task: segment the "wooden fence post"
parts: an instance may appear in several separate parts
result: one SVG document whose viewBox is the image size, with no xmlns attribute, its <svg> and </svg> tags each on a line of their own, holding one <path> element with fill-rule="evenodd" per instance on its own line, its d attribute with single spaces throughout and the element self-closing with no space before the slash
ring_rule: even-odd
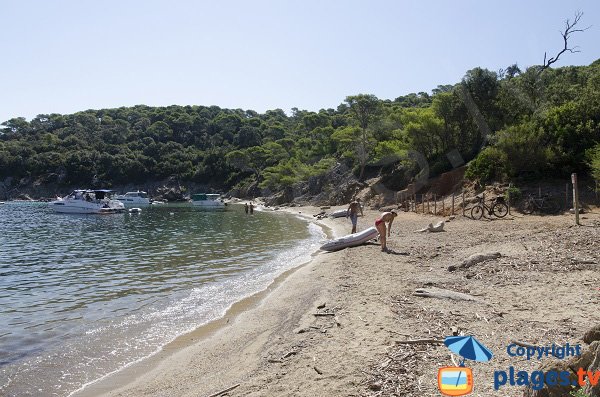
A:
<svg viewBox="0 0 600 397">
<path fill-rule="evenodd" d="M 509 183 L 509 187 L 507 191 L 507 202 L 508 212 L 509 216 L 511 214 L 510 210 L 511 206 L 511 201 L 510 192 L 512 187 L 512 183 Z"/>
<path fill-rule="evenodd" d="M 579 218 L 579 195 L 577 182 L 577 174 L 573 173 L 571 177 L 572 178 L 573 190 L 573 197 L 574 203 L 575 217 L 576 225 L 580 225 Z"/>
<path fill-rule="evenodd" d="M 454 214 L 455 196 L 455 194 L 453 191 L 452 195 L 451 212 L 452 217 Z"/>
<path fill-rule="evenodd" d="M 428 195 L 427 200 L 427 212 L 429 215 L 430 211 L 430 199 Z"/>
</svg>

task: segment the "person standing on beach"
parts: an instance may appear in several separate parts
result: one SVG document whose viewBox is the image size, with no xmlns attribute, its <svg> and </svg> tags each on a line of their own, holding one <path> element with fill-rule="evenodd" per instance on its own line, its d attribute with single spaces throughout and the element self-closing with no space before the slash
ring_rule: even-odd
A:
<svg viewBox="0 0 600 397">
<path fill-rule="evenodd" d="M 363 211 L 358 198 L 357 199 L 351 202 L 347 210 L 346 218 L 347 217 L 348 218 L 349 217 L 352 223 L 352 230 L 351 232 L 352 234 L 356 233 L 358 216 L 358 213 L 360 210 L 361 216 L 364 216 Z"/>
<path fill-rule="evenodd" d="M 381 214 L 379 218 L 375 222 L 375 226 L 379 233 L 381 241 L 381 252 L 387 252 L 387 238 L 391 236 L 391 226 L 397 214 L 394 210 L 390 212 L 385 212 Z M 388 223 L 387 228 L 386 227 L 386 222 Z M 386 235 L 386 228 L 387 230 L 387 236 Z"/>
<path fill-rule="evenodd" d="M 250 202 L 249 207 L 249 213 L 252 215 L 254 211 L 254 206 L 252 202 Z"/>
<path fill-rule="evenodd" d="M 249 208 L 248 203 L 245 203 L 244 209 L 246 214 L 250 213 L 249 212 Z"/>
</svg>

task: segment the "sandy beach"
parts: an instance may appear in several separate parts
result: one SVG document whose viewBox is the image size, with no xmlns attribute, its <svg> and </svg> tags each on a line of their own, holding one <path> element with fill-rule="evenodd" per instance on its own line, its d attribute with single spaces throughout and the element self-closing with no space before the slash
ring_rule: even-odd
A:
<svg viewBox="0 0 600 397">
<path fill-rule="evenodd" d="M 575 227 L 572 214 L 551 217 L 514 215 L 501 220 L 475 221 L 458 215 L 445 224 L 444 233 L 415 232 L 444 218 L 401 212 L 394 223 L 388 245 L 393 253 L 384 253 L 373 243 L 333 253 L 316 253 L 312 261 L 282 276 L 266 291 L 235 305 L 225 317 L 177 340 L 154 356 L 90 386 L 76 396 L 282 396 L 438 396 L 437 368 L 454 365 L 449 350 L 440 344 L 400 343 L 408 340 L 441 339 L 455 332 L 475 336 L 495 353 L 492 362 L 473 364 L 475 379 L 474 396 L 521 396 L 524 389 L 518 387 L 504 387 L 501 394 L 493 390 L 493 371 L 511 366 L 530 371 L 536 369 L 542 361 L 507 356 L 506 347 L 512 340 L 541 345 L 580 343 L 584 331 L 600 323 L 600 282 L 598 245 L 600 217 L 597 210 L 582 217 L 585 226 Z M 501 256 L 467 267 L 449 271 L 448 266 L 459 265 L 471 254 L 498 252 Z M 336 237 L 350 232 L 350 222 L 344 218 L 322 220 Z M 417 291 L 464 293 L 463 300 L 417 296 Z M 368 210 L 359 219 L 358 229 L 363 230 L 373 224 L 379 212 Z M 310 215 L 321 211 L 315 208 L 289 208 L 291 212 Z"/>
</svg>

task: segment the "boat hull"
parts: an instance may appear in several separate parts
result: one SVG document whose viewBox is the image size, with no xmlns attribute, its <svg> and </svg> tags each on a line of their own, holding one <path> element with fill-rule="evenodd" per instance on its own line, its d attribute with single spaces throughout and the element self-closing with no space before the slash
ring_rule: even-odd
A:
<svg viewBox="0 0 600 397">
<path fill-rule="evenodd" d="M 357 246 L 365 243 L 377 237 L 378 233 L 377 229 L 375 227 L 371 227 L 367 229 L 358 233 L 351 234 L 337 239 L 331 240 L 326 243 L 320 247 L 321 250 L 328 251 L 335 251 L 350 247 Z"/>
<path fill-rule="evenodd" d="M 122 203 L 123 203 L 126 208 L 138 208 L 147 207 L 151 205 L 150 201 L 149 199 L 143 200 L 144 199 L 138 200 L 131 199 L 125 198 L 116 198 L 116 200 Z"/>
<path fill-rule="evenodd" d="M 223 202 L 211 200 L 205 200 L 203 201 L 193 201 L 192 203 L 194 206 L 208 208 L 224 208 L 225 204 Z"/>
<path fill-rule="evenodd" d="M 107 214 L 121 212 L 124 210 L 124 205 L 118 201 L 118 204 L 112 202 L 107 207 L 103 204 L 85 202 L 81 200 L 75 200 L 73 203 L 66 200 L 58 200 L 50 203 L 50 207 L 55 211 L 59 213 L 88 214 Z"/>
<path fill-rule="evenodd" d="M 333 212 L 329 215 L 331 218 L 335 218 L 344 217 L 348 214 L 347 209 L 341 209 Z"/>
</svg>

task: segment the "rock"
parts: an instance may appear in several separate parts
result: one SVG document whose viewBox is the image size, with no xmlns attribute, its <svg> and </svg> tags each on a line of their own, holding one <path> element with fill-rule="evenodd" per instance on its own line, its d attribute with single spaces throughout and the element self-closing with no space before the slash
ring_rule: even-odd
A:
<svg viewBox="0 0 600 397">
<path fill-rule="evenodd" d="M 583 337 L 583 341 L 587 344 L 590 344 L 595 341 L 600 341 L 600 324 L 594 327 L 586 332 Z"/>
<path fill-rule="evenodd" d="M 381 382 L 376 381 L 369 383 L 369 389 L 373 391 L 380 391 L 382 387 L 382 386 Z"/>
<path fill-rule="evenodd" d="M 155 197 L 156 199 L 162 201 L 175 202 L 188 201 L 184 194 L 183 189 L 179 187 L 175 188 L 173 187 L 169 188 L 169 187 L 164 186 L 157 189 L 157 194 Z"/>
<path fill-rule="evenodd" d="M 35 201 L 27 194 L 19 194 L 17 197 L 18 200 L 29 201 Z"/>
<path fill-rule="evenodd" d="M 551 371 L 560 372 L 564 371 L 569 373 L 570 384 L 565 386 L 558 385 L 550 387 L 546 384 L 541 390 L 534 390 L 530 387 L 526 388 L 523 393 L 523 397 L 558 397 L 569 396 L 572 389 L 571 385 L 577 381 L 578 376 L 572 369 L 582 368 L 586 370 L 598 370 L 600 367 L 600 342 L 596 341 L 587 349 L 582 352 L 581 356 L 576 356 L 566 360 L 555 360 L 547 362 L 541 365 L 538 370 L 544 372 L 544 379 L 547 373 Z M 590 397 L 599 396 L 600 387 L 600 383 L 592 388 L 590 384 L 583 389 Z"/>
</svg>

